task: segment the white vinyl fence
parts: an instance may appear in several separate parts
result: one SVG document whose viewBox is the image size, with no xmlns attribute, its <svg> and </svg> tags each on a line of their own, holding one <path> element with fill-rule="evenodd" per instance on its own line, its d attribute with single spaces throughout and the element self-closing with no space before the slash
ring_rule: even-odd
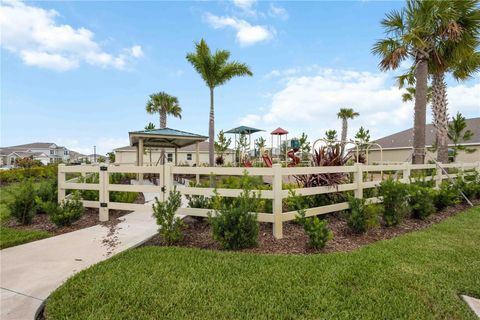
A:
<svg viewBox="0 0 480 320">
<path fill-rule="evenodd" d="M 289 190 L 282 187 L 285 176 L 337 173 L 344 173 L 352 178 L 346 183 L 339 184 L 333 187 L 326 186 L 307 188 L 295 188 L 295 194 L 305 196 L 349 191 L 353 191 L 355 197 L 362 198 L 365 189 L 374 188 L 379 185 L 383 178 L 389 175 L 398 178 L 405 183 L 409 183 L 414 171 L 430 169 L 433 174 L 424 177 L 425 181 L 434 180 L 437 188 L 443 179 L 458 177 L 456 173 L 446 175 L 439 166 L 432 164 L 413 165 L 409 163 L 383 165 L 369 165 L 355 164 L 351 166 L 313 167 L 299 167 L 285 168 L 277 164 L 270 168 L 199 167 L 184 167 L 168 164 L 161 166 L 134 166 L 96 165 L 69 166 L 59 165 L 58 180 L 58 193 L 59 201 L 65 199 L 67 190 L 97 190 L 99 194 L 99 201 L 82 201 L 85 207 L 99 208 L 99 221 L 108 221 L 108 209 L 125 210 L 145 210 L 145 205 L 128 203 L 110 202 L 109 197 L 109 191 L 139 192 L 158 193 L 161 201 L 165 200 L 174 185 L 174 177 L 189 175 L 194 176 L 242 176 L 246 173 L 250 176 L 259 176 L 266 177 L 271 182 L 272 190 L 257 190 L 261 198 L 272 201 L 272 213 L 258 213 L 258 220 L 262 222 L 273 223 L 273 233 L 276 238 L 283 238 L 283 222 L 295 219 L 296 211 L 283 212 L 283 200 L 289 197 Z M 137 174 L 143 182 L 143 174 L 157 174 L 160 178 L 159 185 L 136 185 L 114 184 L 109 183 L 109 177 L 110 173 L 130 173 Z M 184 195 L 213 196 L 215 190 L 220 195 L 226 197 L 238 197 L 243 190 L 239 189 L 210 188 L 183 186 L 177 186 L 177 190 Z M 344 210 L 349 208 L 348 201 L 334 204 L 306 209 L 306 216 L 312 216 Z M 446 170 L 454 170 L 460 172 L 472 172 L 476 170 L 480 173 L 480 162 L 475 163 L 455 163 L 440 165 Z M 99 183 L 92 183 L 78 182 L 78 178 L 66 180 L 66 175 L 70 173 L 80 173 L 85 176 L 94 173 L 99 174 Z M 192 208 L 180 208 L 177 214 L 206 217 L 210 209 Z M 368 203 L 382 202 L 380 198 L 367 198 Z"/>
</svg>

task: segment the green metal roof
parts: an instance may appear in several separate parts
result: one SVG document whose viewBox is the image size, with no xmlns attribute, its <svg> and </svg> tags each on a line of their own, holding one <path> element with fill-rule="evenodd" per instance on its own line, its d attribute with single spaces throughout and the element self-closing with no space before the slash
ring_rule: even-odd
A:
<svg viewBox="0 0 480 320">
<path fill-rule="evenodd" d="M 224 133 L 237 134 L 250 134 L 262 131 L 265 131 L 263 130 L 246 126 L 240 126 L 235 128 L 234 128 L 227 131 Z"/>
<path fill-rule="evenodd" d="M 143 139 L 145 147 L 154 147 L 177 148 L 181 148 L 190 145 L 194 144 L 197 142 L 205 141 L 207 137 L 201 135 L 183 131 L 169 128 L 159 129 L 145 130 L 129 132 L 130 144 L 132 147 L 138 144 L 139 139 Z"/>
</svg>

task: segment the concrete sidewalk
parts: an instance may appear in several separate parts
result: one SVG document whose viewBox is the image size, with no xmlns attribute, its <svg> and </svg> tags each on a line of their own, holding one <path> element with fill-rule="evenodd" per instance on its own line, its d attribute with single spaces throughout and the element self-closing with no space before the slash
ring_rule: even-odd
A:
<svg viewBox="0 0 480 320">
<path fill-rule="evenodd" d="M 1 264 L 0 279 L 0 319 L 4 320 L 11 319 L 33 319 L 37 310 L 48 296 L 66 280 L 74 274 L 115 254 L 140 244 L 157 233 L 158 226 L 152 216 L 151 203 L 147 203 L 144 210 L 139 210 L 122 217 L 122 221 L 114 228 L 98 225 L 53 237 L 6 249 L 0 251 Z M 147 201 L 152 199 L 154 195 L 145 195 Z"/>
</svg>

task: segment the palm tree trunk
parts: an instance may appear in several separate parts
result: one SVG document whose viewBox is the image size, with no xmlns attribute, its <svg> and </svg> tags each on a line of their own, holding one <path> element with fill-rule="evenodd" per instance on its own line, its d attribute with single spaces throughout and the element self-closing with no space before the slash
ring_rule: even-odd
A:
<svg viewBox="0 0 480 320">
<path fill-rule="evenodd" d="M 341 152 L 342 156 L 344 154 L 345 146 L 346 141 L 347 137 L 348 123 L 346 118 L 342 118 L 342 124 L 341 141 Z"/>
<path fill-rule="evenodd" d="M 425 160 L 425 137 L 426 115 L 427 96 L 428 76 L 428 65 L 426 60 L 422 58 L 418 59 L 415 71 L 416 88 L 415 97 L 414 117 L 413 140 L 413 149 L 412 164 L 423 164 Z"/>
<path fill-rule="evenodd" d="M 214 89 L 212 86 L 210 89 L 210 105 L 209 126 L 209 166 L 213 167 L 214 165 L 214 140 L 215 136 L 214 125 Z"/>
<path fill-rule="evenodd" d="M 433 89 L 432 100 L 433 123 L 436 129 L 437 153 L 437 161 L 443 163 L 448 163 L 448 103 L 446 91 L 446 84 L 444 78 L 444 72 L 433 75 L 432 85 Z"/>
<path fill-rule="evenodd" d="M 166 110 L 165 110 L 162 108 L 159 113 L 160 114 L 159 125 L 160 123 L 160 128 L 162 129 L 166 128 L 167 117 Z M 162 165 L 165 164 L 165 150 L 166 149 L 162 148 L 160 157 L 161 159 L 161 163 Z"/>
</svg>

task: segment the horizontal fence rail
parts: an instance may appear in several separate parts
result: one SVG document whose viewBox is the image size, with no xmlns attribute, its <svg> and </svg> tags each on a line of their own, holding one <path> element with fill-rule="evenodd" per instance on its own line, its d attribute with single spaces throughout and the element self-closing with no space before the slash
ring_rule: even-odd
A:
<svg viewBox="0 0 480 320">
<path fill-rule="evenodd" d="M 480 162 L 473 163 L 423 164 L 416 165 L 405 163 L 370 165 L 356 164 L 349 166 L 306 167 L 282 167 L 278 164 L 268 168 L 208 167 L 194 167 L 174 166 L 170 164 L 156 166 L 112 165 L 88 165 L 74 166 L 58 165 L 58 195 L 59 201 L 65 200 L 67 190 L 87 190 L 98 191 L 99 201 L 82 200 L 85 207 L 99 208 L 99 221 L 108 221 L 108 209 L 121 210 L 152 210 L 148 205 L 130 203 L 110 202 L 110 192 L 131 192 L 156 193 L 161 201 L 166 200 L 170 191 L 174 188 L 179 177 L 195 176 L 198 183 L 200 176 L 241 176 L 245 174 L 252 176 L 261 176 L 271 188 L 264 190 L 252 190 L 258 197 L 272 202 L 272 213 L 258 213 L 258 221 L 272 223 L 274 236 L 280 239 L 283 235 L 283 222 L 294 220 L 298 212 L 294 211 L 283 212 L 285 199 L 289 197 L 291 191 L 283 187 L 284 180 L 295 176 L 340 173 L 346 176 L 345 182 L 334 186 L 298 187 L 294 189 L 296 195 L 303 196 L 311 196 L 341 192 L 352 192 L 356 198 L 363 198 L 364 190 L 377 187 L 386 177 L 393 177 L 405 183 L 419 180 L 426 181 L 434 181 L 435 187 L 439 187 L 443 180 L 458 177 L 460 172 L 465 175 L 480 171 Z M 244 191 L 240 189 L 213 188 L 183 185 L 179 185 L 175 188 L 183 195 L 211 197 L 217 194 L 223 197 L 238 197 Z M 306 216 L 319 215 L 349 209 L 348 201 L 306 209 Z M 114 184 L 110 183 L 109 175 L 114 173 L 135 174 L 137 184 Z M 211 209 L 199 208 L 182 208 L 178 210 L 177 214 L 192 216 L 207 217 Z M 143 184 L 143 176 L 150 174 L 156 178 L 157 185 Z M 98 175 L 98 182 L 92 183 L 86 183 L 84 178 L 90 177 Z M 376 203 L 381 202 L 380 197 L 366 198 L 367 203 Z M 66 174 L 81 174 L 66 181 Z M 423 170 L 423 175 L 419 178 L 416 172 Z M 446 175 L 444 170 L 451 172 Z"/>
</svg>

